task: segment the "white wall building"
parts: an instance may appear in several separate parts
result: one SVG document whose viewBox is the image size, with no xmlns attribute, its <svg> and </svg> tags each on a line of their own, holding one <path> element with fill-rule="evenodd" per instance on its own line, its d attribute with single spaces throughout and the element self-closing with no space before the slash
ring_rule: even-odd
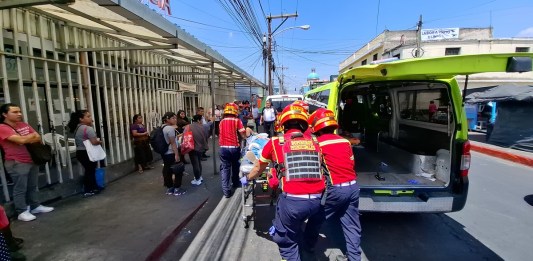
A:
<svg viewBox="0 0 533 261">
<path fill-rule="evenodd" d="M 423 30 L 423 34 L 421 44 L 421 58 L 453 55 L 494 53 L 533 52 L 533 38 L 504 38 L 494 39 L 492 33 L 492 28 L 449 28 L 447 29 Z M 373 61 L 383 59 L 395 57 L 402 59 L 407 59 L 414 58 L 416 54 L 417 44 L 417 30 L 390 31 L 386 30 L 340 63 L 339 68 L 339 72 L 341 73 L 358 66 L 369 64 Z M 512 73 L 485 73 L 473 75 L 469 77 L 468 89 L 492 86 L 502 84 L 533 85 L 533 72 L 528 72 L 519 74 Z M 460 83 L 464 82 L 464 77 L 457 77 Z"/>
</svg>

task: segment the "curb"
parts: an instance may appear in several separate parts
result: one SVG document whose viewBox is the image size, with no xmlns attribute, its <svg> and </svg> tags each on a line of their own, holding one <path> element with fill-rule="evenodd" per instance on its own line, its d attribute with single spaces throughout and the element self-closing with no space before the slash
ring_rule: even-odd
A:
<svg viewBox="0 0 533 261">
<path fill-rule="evenodd" d="M 176 238 L 180 232 L 192 219 L 196 214 L 204 205 L 208 200 L 208 198 L 204 201 L 195 209 L 166 237 L 164 239 L 151 253 L 145 260 L 147 261 L 151 261 L 160 260 L 163 255 L 168 249 L 172 243 Z"/>
<path fill-rule="evenodd" d="M 481 146 L 471 141 L 470 143 L 471 147 L 472 150 L 478 152 L 485 154 L 489 156 L 495 157 L 510 161 L 531 167 L 533 167 L 533 157 L 526 156 L 517 154 L 518 153 L 513 153 L 510 151 L 503 149 L 499 149 L 485 146 Z"/>
</svg>

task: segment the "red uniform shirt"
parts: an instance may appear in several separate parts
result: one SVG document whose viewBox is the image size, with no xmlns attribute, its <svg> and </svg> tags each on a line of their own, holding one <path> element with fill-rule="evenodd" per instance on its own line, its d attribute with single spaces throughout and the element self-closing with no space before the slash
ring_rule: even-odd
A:
<svg viewBox="0 0 533 261">
<path fill-rule="evenodd" d="M 339 184 L 356 180 L 357 178 L 355 170 L 355 162 L 351 144 L 347 139 L 335 134 L 324 134 L 318 137 L 317 137 L 326 166 L 329 171 L 331 184 Z"/>
<path fill-rule="evenodd" d="M 236 132 L 244 132 L 245 130 L 243 125 L 239 118 L 235 117 L 226 117 L 220 121 L 219 126 L 219 146 L 224 146 L 239 147 L 239 140 Z"/>
<path fill-rule="evenodd" d="M 15 143 L 7 140 L 10 136 L 17 135 L 25 136 L 36 131 L 31 126 L 26 123 L 22 122 L 18 122 L 15 126 L 16 132 L 11 126 L 4 124 L 0 124 L 0 145 L 3 149 L 5 153 L 5 159 L 17 161 L 23 163 L 31 163 L 33 162 L 29 153 L 26 146 Z"/>
<path fill-rule="evenodd" d="M 303 194 L 319 194 L 323 192 L 325 187 L 324 180 L 312 181 L 294 181 L 286 182 L 284 177 L 282 177 L 281 184 L 281 188 L 283 192 L 302 195 Z M 280 145 L 279 138 L 273 137 L 264 147 L 260 158 L 260 162 L 264 163 L 268 163 L 273 161 L 279 164 L 283 165 L 284 161 L 283 153 L 282 149 L 282 145 Z M 301 132 L 298 130 L 288 130 L 284 135 L 296 132 Z"/>
</svg>

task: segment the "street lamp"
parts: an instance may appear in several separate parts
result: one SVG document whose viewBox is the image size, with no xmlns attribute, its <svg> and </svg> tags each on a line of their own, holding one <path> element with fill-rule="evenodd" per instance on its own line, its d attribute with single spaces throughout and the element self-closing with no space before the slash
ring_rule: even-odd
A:
<svg viewBox="0 0 533 261">
<path fill-rule="evenodd" d="M 273 95 L 272 76 L 273 65 L 272 62 L 272 38 L 276 35 L 278 35 L 288 30 L 295 29 L 299 29 L 306 30 L 310 29 L 310 25 L 305 25 L 289 27 L 283 29 L 277 32 L 275 31 L 280 27 L 276 28 L 273 32 L 271 29 L 270 20 L 269 18 L 268 29 L 268 42 L 267 40 L 268 46 L 267 50 L 268 68 L 268 91 L 269 95 Z"/>
<path fill-rule="evenodd" d="M 284 32 L 288 30 L 295 29 L 299 29 L 306 30 L 310 29 L 310 25 L 300 25 L 302 26 L 298 26 L 288 27 L 283 29 L 277 32 L 273 33 L 271 37 L 273 37 L 282 33 L 283 32 Z"/>
</svg>

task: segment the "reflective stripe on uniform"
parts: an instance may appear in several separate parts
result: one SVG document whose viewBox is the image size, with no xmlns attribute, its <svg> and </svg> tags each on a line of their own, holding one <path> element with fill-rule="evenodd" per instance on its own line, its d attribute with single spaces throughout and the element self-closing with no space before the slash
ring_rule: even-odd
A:
<svg viewBox="0 0 533 261">
<path fill-rule="evenodd" d="M 273 162 L 271 160 L 267 159 L 262 156 L 260 156 L 259 161 L 263 162 L 264 163 L 268 163 Z"/>
<path fill-rule="evenodd" d="M 338 139 L 334 140 L 329 140 L 321 142 L 319 142 L 319 146 L 324 146 L 333 144 L 346 143 L 351 144 L 349 143 L 351 142 L 346 139 Z"/>
</svg>

